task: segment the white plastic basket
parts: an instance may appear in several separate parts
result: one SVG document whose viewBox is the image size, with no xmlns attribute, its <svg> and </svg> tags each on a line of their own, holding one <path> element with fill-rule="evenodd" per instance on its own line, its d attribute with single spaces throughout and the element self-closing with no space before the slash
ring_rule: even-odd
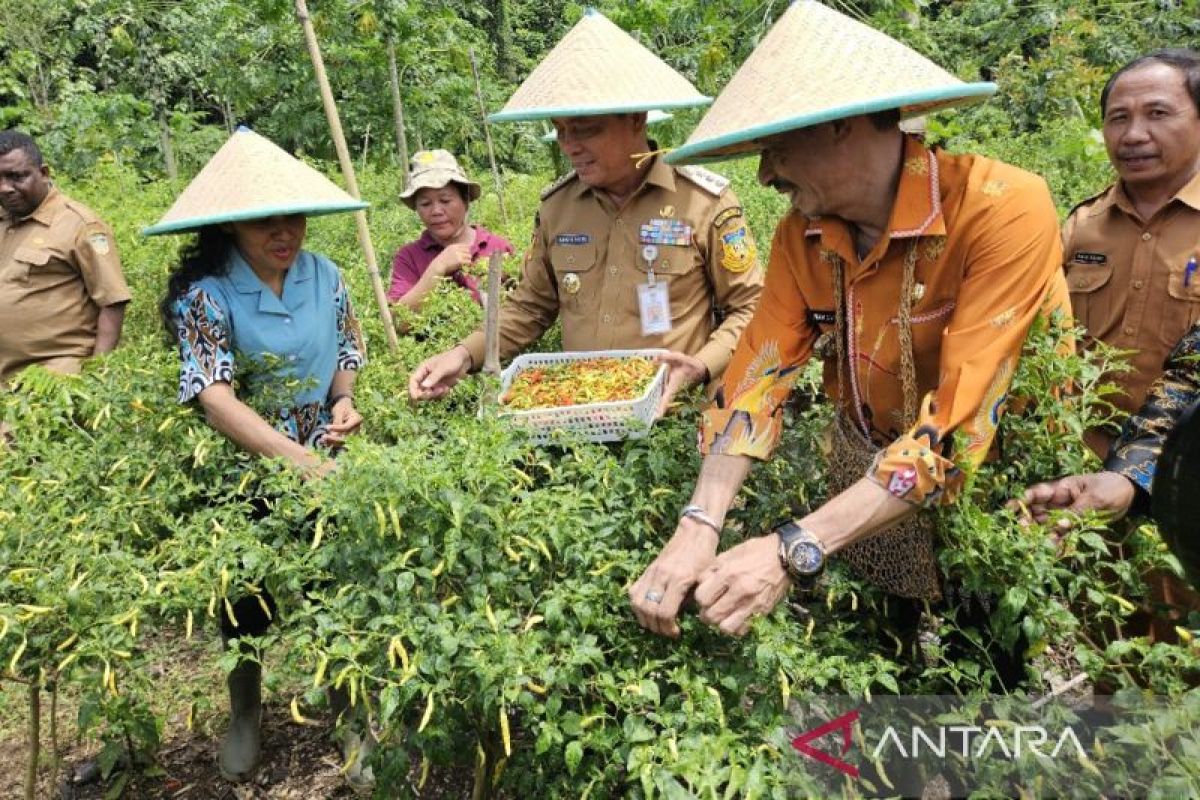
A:
<svg viewBox="0 0 1200 800">
<path fill-rule="evenodd" d="M 659 368 L 646 391 L 634 400 L 606 402 L 503 412 L 498 416 L 529 430 L 531 439 L 539 444 L 551 441 L 556 433 L 561 431 L 568 436 L 595 442 L 616 441 L 647 436 L 665 387 L 667 367 L 664 363 Z M 661 349 L 642 349 L 523 354 L 517 357 L 502 373 L 501 395 L 507 392 L 516 376 L 528 369 L 574 361 L 602 358 L 656 357 L 668 351 Z"/>
</svg>

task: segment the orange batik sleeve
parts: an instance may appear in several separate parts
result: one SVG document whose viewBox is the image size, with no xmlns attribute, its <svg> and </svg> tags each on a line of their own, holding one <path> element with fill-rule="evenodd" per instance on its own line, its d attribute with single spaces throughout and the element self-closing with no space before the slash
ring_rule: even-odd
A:
<svg viewBox="0 0 1200 800">
<path fill-rule="evenodd" d="M 769 458 L 782 433 L 781 409 L 811 353 L 814 333 L 807 321 L 807 303 L 795 280 L 796 258 L 803 258 L 802 241 L 795 242 L 794 251 L 783 232 L 789 227 L 782 224 L 776 231 L 760 303 L 738 344 L 714 402 L 701 416 L 700 447 L 702 454 L 739 455 L 762 460 Z"/>
<path fill-rule="evenodd" d="M 921 506 L 952 502 L 962 485 L 962 467 L 977 465 L 986 457 L 1004 409 L 1007 393 L 1027 333 L 1039 311 L 1070 310 L 1061 267 L 1061 249 L 1055 209 L 1045 184 L 1032 176 L 1016 175 L 1017 186 L 1003 180 L 987 180 L 967 188 L 972 195 L 951 235 L 965 236 L 965 270 L 954 313 L 942 335 L 939 385 L 925 396 L 915 425 L 878 455 L 870 477 L 895 496 Z M 947 457 L 947 438 L 956 430 L 961 432 L 960 446 L 953 458 Z"/>
</svg>

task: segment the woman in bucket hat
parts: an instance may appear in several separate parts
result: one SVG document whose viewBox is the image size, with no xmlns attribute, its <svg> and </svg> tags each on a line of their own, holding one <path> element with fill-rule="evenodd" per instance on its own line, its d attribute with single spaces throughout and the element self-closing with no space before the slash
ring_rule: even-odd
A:
<svg viewBox="0 0 1200 800">
<path fill-rule="evenodd" d="M 1069 311 L 1054 204 L 1042 178 L 984 157 L 945 153 L 900 130 L 900 119 L 983 99 L 996 90 L 991 83 L 965 83 L 894 39 L 815 1 L 793 3 L 730 81 L 684 146 L 666 158 L 681 164 L 761 153 L 759 180 L 790 196 L 792 210 L 777 227 L 761 305 L 738 345 L 715 402 L 702 417 L 701 448 L 705 456 L 695 490 L 671 540 L 628 591 L 639 624 L 664 636 L 678 636 L 677 614 L 685 597 L 694 592 L 703 620 L 730 634 L 745 633 L 754 617 L 772 610 L 793 583 L 811 587 L 833 553 L 894 597 L 900 635 L 912 649 L 923 604 L 943 597 L 929 508 L 954 501 L 968 469 L 988 455 L 1027 330 L 1040 312 Z M 781 434 L 782 408 L 803 365 L 814 356 L 824 360 L 824 388 L 837 412 L 829 433 L 828 502 L 718 555 L 718 534 L 753 461 L 768 459 Z M 992 654 L 996 681 L 1009 688 L 1024 675 L 1020 645 Z M 989 624 L 960 607 L 959 625 Z"/>
<path fill-rule="evenodd" d="M 196 233 L 168 280 L 168 290 L 159 307 L 169 335 L 177 343 L 181 360 L 179 401 L 200 404 L 210 425 L 245 450 L 260 456 L 286 459 L 309 475 L 325 475 L 334 463 L 326 454 L 339 448 L 363 421 L 352 400 L 355 376 L 365 362 L 365 346 L 339 269 L 329 259 L 303 249 L 308 216 L 357 210 L 366 206 L 263 137 L 241 128 L 219 149 L 159 222 L 143 233 Z M 238 640 L 265 634 L 275 613 L 275 600 L 265 591 L 236 600 L 220 617 L 222 640 L 242 658 L 227 677 L 231 708 L 229 728 L 220 746 L 218 762 L 222 776 L 237 783 L 253 777 L 261 753 L 261 654 Z M 348 725 L 344 745 L 354 753 L 347 776 L 354 787 L 369 787 L 373 782 L 360 738 Z M 269 503 L 252 500 L 258 519 L 269 514 Z M 331 694 L 331 705 L 345 707 L 345 698 Z"/>
<path fill-rule="evenodd" d="M 391 287 L 388 293 L 388 300 L 415 310 L 441 279 L 448 278 L 471 293 L 476 302 L 481 302 L 477 279 L 465 271 L 471 264 L 496 252 L 512 254 L 513 248 L 508 241 L 481 226 L 468 223 L 469 206 L 481 193 L 481 185 L 470 180 L 450 152 L 442 149 L 416 152 L 406 187 L 399 195 L 403 202 L 417 212 L 425 228 L 421 236 L 398 250 L 393 259 Z"/>
</svg>

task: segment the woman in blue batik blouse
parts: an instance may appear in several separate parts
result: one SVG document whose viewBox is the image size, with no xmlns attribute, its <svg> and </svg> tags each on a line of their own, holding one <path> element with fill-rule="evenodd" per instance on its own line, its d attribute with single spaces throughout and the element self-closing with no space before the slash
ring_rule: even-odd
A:
<svg viewBox="0 0 1200 800">
<path fill-rule="evenodd" d="M 177 342 L 181 363 L 178 400 L 200 404 L 210 425 L 242 449 L 261 456 L 286 459 L 312 477 L 332 469 L 332 454 L 363 424 L 352 397 L 356 374 L 366 360 L 363 340 L 342 276 L 331 260 L 303 249 L 308 216 L 365 207 L 321 175 L 262 137 L 241 128 L 218 151 L 157 224 L 146 230 L 146 234 L 192 232 L 197 236 L 182 252 L 180 265 L 170 274 L 160 311 L 170 337 Z M 266 591 L 239 599 L 221 613 L 222 638 L 241 658 L 228 677 L 231 711 L 229 728 L 219 750 L 218 763 L 223 777 L 234 782 L 253 778 L 261 753 L 261 667 L 259 654 L 238 639 L 265 634 L 275 614 L 275 600 Z M 368 788 L 373 780 L 358 735 L 344 719 L 345 744 L 352 742 L 355 756 L 345 774 L 356 788 Z M 266 515 L 267 504 L 259 502 L 255 514 Z"/>
</svg>

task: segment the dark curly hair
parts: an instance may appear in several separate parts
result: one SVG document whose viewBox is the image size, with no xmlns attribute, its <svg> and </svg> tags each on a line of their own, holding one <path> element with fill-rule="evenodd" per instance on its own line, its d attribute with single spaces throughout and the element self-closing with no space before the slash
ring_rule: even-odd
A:
<svg viewBox="0 0 1200 800">
<path fill-rule="evenodd" d="M 177 316 L 174 308 L 177 301 L 198 281 L 207 276 L 222 276 L 228 273 L 230 256 L 235 245 L 233 236 L 216 225 L 209 225 L 200 229 L 195 239 L 184 246 L 180 252 L 180 264 L 169 274 L 167 292 L 158 305 L 169 343 L 177 345 Z"/>
</svg>

